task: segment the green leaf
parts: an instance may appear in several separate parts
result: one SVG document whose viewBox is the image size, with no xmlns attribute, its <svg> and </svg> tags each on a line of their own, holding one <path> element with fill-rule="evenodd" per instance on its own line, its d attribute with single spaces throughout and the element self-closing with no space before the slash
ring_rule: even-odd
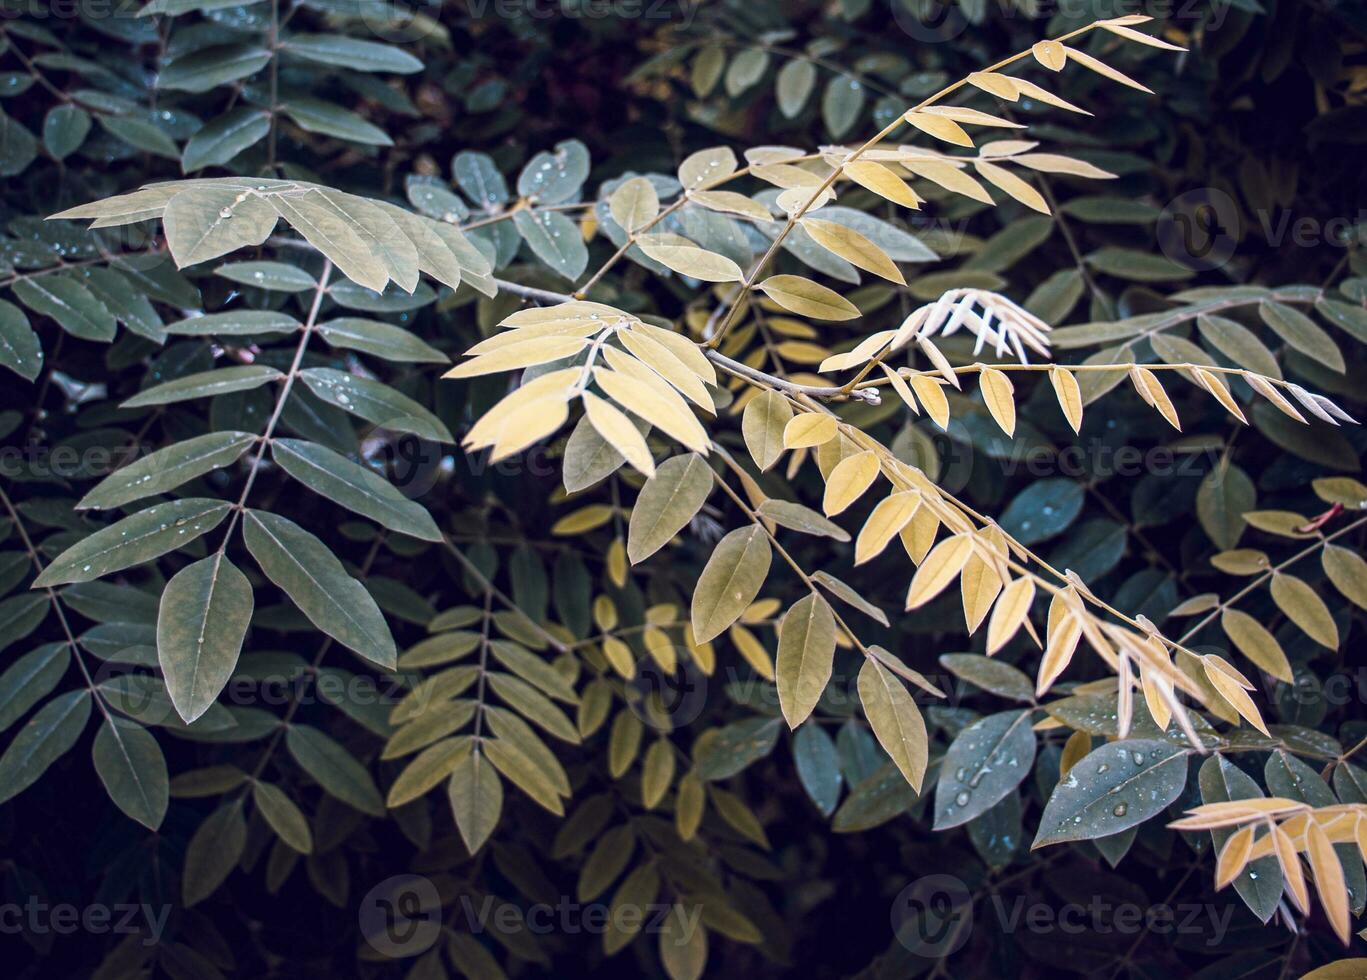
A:
<svg viewBox="0 0 1367 980">
<path fill-rule="evenodd" d="M 936 789 L 934 829 L 939 830 L 962 825 L 985 813 L 1010 793 L 1029 773 L 1035 758 L 1036 742 L 1030 723 L 1030 710 L 1003 712 L 986 717 L 961 732 L 952 742 L 943 759 Z"/>
<path fill-rule="evenodd" d="M 334 369 L 324 368 L 311 368 L 300 372 L 300 376 L 314 393 L 322 399 L 381 427 L 414 434 L 434 441 L 450 443 L 455 441 L 448 429 L 437 417 L 417 402 L 381 383 Z"/>
<path fill-rule="evenodd" d="M 179 571 L 167 585 L 161 598 L 156 637 L 158 660 L 164 674 L 169 696 L 180 717 L 188 724 L 200 717 L 213 703 L 235 669 L 253 608 L 253 596 L 249 581 L 220 551 Z"/>
<path fill-rule="evenodd" d="M 92 752 L 95 769 L 114 803 L 130 818 L 153 830 L 158 829 L 165 815 L 169 801 L 169 779 L 165 759 L 155 737 L 143 727 L 132 720 L 116 717 L 105 718 L 94 740 Z"/>
<path fill-rule="evenodd" d="M 79 270 L 83 283 L 102 305 L 131 331 L 158 344 L 164 344 L 166 333 L 162 319 L 153 306 L 144 287 L 136 287 L 128 275 L 109 267 L 93 266 Z"/>
<path fill-rule="evenodd" d="M 838 803 L 843 777 L 835 744 L 829 734 L 817 724 L 802 726 L 796 733 L 793 740 L 793 753 L 796 770 L 800 781 L 807 794 L 822 815 L 828 817 L 834 812 Z"/>
<path fill-rule="evenodd" d="M 832 139 L 840 140 L 849 132 L 857 121 L 867 98 L 866 88 L 858 81 L 844 74 L 836 74 L 831 77 L 824 92 L 822 102 L 822 119 Z"/>
<path fill-rule="evenodd" d="M 1133 739 L 1107 743 L 1080 760 L 1057 785 L 1040 819 L 1040 829 L 1031 850 L 1050 844 L 1112 836 L 1135 826 L 1162 812 L 1184 789 L 1187 774 L 1186 751 L 1183 747 L 1156 740 Z"/>
<path fill-rule="evenodd" d="M 76 505 L 76 509 L 112 509 L 145 497 L 166 492 L 202 475 L 235 462 L 258 438 L 250 433 L 227 430 L 191 438 L 150 454 L 116 471 L 91 490 Z"/>
<path fill-rule="evenodd" d="M 1250 477 L 1237 465 L 1231 463 L 1223 466 L 1218 465 L 1204 476 L 1198 488 L 1196 499 L 1196 512 L 1201 525 L 1218 549 L 1227 550 L 1235 547 L 1246 525 L 1243 514 L 1254 509 L 1256 504 L 1256 490 Z"/>
<path fill-rule="evenodd" d="M 333 347 L 358 350 L 392 361 L 423 363 L 449 363 L 449 358 L 440 351 L 421 341 L 410 331 L 384 322 L 360 318 L 340 318 L 317 325 L 318 332 Z"/>
<path fill-rule="evenodd" d="M 270 131 L 270 115 L 265 110 L 249 106 L 239 106 L 217 117 L 193 134 L 187 142 L 181 157 L 182 170 L 187 174 L 208 167 L 225 165 L 265 137 Z"/>
<path fill-rule="evenodd" d="M 65 641 L 45 644 L 15 660 L 0 676 L 0 731 L 14 723 L 55 687 L 65 673 L 70 663 L 70 646 Z"/>
<path fill-rule="evenodd" d="M 176 58 L 163 68 L 156 81 L 157 88 L 200 93 L 206 92 L 222 84 L 254 75 L 267 65 L 271 58 L 271 51 L 248 42 L 213 46 L 191 51 Z"/>
<path fill-rule="evenodd" d="M 119 407 L 130 408 L 168 404 L 253 389 L 272 381 L 281 379 L 285 376 L 274 368 L 260 364 L 233 366 L 192 374 L 148 388 L 122 403 Z"/>
<path fill-rule="evenodd" d="M 43 141 L 50 154 L 57 160 L 64 159 L 81 146 L 89 132 L 91 125 L 91 117 L 84 109 L 72 104 L 60 104 L 50 109 L 44 119 L 43 132 Z"/>
<path fill-rule="evenodd" d="M 326 792 L 363 813 L 376 817 L 384 816 L 386 811 L 382 797 L 366 769 L 340 744 L 314 727 L 293 724 L 286 732 L 286 746 L 296 761 Z"/>
<path fill-rule="evenodd" d="M 815 65 L 806 59 L 793 59 L 788 61 L 778 73 L 776 80 L 776 94 L 779 107 L 784 117 L 790 119 L 795 118 L 802 110 L 814 87 L 817 75 Z"/>
<path fill-rule="evenodd" d="M 778 718 L 754 717 L 705 732 L 694 745 L 694 773 L 700 780 L 709 781 L 727 779 L 772 753 L 782 726 Z"/>
<path fill-rule="evenodd" d="M 43 367 L 43 353 L 38 335 L 30 326 L 27 318 L 21 309 L 9 302 L 0 299 L 0 363 L 30 381 L 35 379 Z"/>
<path fill-rule="evenodd" d="M 1228 318 L 1212 315 L 1200 315 L 1197 320 L 1201 338 L 1240 366 L 1268 377 L 1281 379 L 1281 370 L 1274 356 L 1256 335 L 1241 324 Z"/>
<path fill-rule="evenodd" d="M 301 324 L 294 317 L 280 312 L 244 309 L 221 313 L 191 317 L 166 326 L 166 333 L 173 335 L 208 337 L 213 336 L 237 337 L 269 333 L 286 333 L 298 330 Z"/>
<path fill-rule="evenodd" d="M 1034 697 L 1034 684 L 1022 670 L 1002 661 L 976 654 L 944 654 L 938 659 L 944 667 L 956 676 L 994 694 L 1020 701 L 1032 701 Z"/>
<path fill-rule="evenodd" d="M 517 210 L 513 216 L 514 225 L 534 254 L 555 272 L 573 283 L 585 272 L 588 261 L 588 252 L 577 225 L 569 218 L 557 211 L 534 211 Z"/>
<path fill-rule="evenodd" d="M 639 563 L 668 543 L 699 511 L 710 493 L 714 482 L 713 473 L 703 457 L 697 454 L 687 454 L 670 458 L 658 466 L 655 475 L 648 479 L 639 494 L 629 522 L 627 550 L 631 563 Z"/>
<path fill-rule="evenodd" d="M 151 121 L 133 116 L 100 115 L 98 118 L 101 125 L 107 132 L 136 149 L 171 160 L 179 160 L 180 152 L 174 141 L 165 131 Z"/>
<path fill-rule="evenodd" d="M 39 277 L 20 280 L 13 285 L 13 294 L 33 312 L 53 318 L 68 333 L 80 339 L 105 342 L 113 339 L 116 329 L 116 318 L 85 286 L 70 275 L 46 275 Z"/>
<path fill-rule="evenodd" d="M 480 752 L 471 752 L 464 757 L 452 772 L 448 785 L 448 796 L 457 828 L 468 852 L 473 855 L 482 847 L 498 824 L 503 806 L 503 788 L 497 773 Z"/>
<path fill-rule="evenodd" d="M 49 597 L 41 592 L 29 592 L 0 601 L 0 649 L 3 649 L 31 634 L 43 621 L 48 611 Z"/>
<path fill-rule="evenodd" d="M 1274 855 L 1250 861 L 1233 881 L 1234 888 L 1249 908 L 1262 922 L 1267 923 L 1275 912 L 1282 895 L 1283 881 L 1279 863 Z M 1222 756 L 1212 755 L 1201 766 L 1198 778 L 1203 804 L 1226 802 L 1231 800 L 1258 799 L 1264 796 L 1256 781 Z M 1211 837 L 1217 856 L 1234 832 L 1234 827 L 1211 830 Z"/>
<path fill-rule="evenodd" d="M 315 626 L 366 659 L 386 669 L 394 669 L 397 654 L 392 635 L 375 601 L 358 580 L 350 576 L 340 562 L 321 540 L 285 518 L 260 510 L 247 510 L 244 523 L 244 536 L 248 549 L 271 581 L 283 590 Z"/>
<path fill-rule="evenodd" d="M 181 268 L 215 258 L 238 249 L 260 245 L 270 236 L 278 221 L 277 211 L 267 199 L 231 185 L 225 187 L 213 186 L 196 186 L 178 193 L 167 203 L 162 217 L 167 243 L 177 266 Z"/>
<path fill-rule="evenodd" d="M 460 762 L 471 754 L 472 740 L 466 735 L 441 740 L 425 748 L 407 764 L 391 786 L 386 802 L 389 809 L 395 809 L 421 797 L 452 773 Z"/>
<path fill-rule="evenodd" d="M 266 261 L 246 261 L 225 264 L 215 269 L 215 273 L 237 283 L 271 291 L 299 292 L 317 289 L 317 282 L 311 274 L 300 268 L 280 262 Z"/>
<path fill-rule="evenodd" d="M 534 155 L 525 165 L 519 175 L 517 187 L 518 196 L 535 199 L 536 203 L 545 205 L 562 203 L 571 200 L 580 190 L 590 171 L 590 156 L 586 146 L 581 141 L 572 139 L 558 142 L 553 151 L 542 151 Z"/>
<path fill-rule="evenodd" d="M 760 470 L 767 470 L 780 458 L 784 450 L 783 431 L 793 415 L 792 409 L 785 397 L 777 391 L 770 390 L 762 393 L 747 403 L 743 414 L 742 431 L 746 446 Z"/>
<path fill-rule="evenodd" d="M 407 498 L 377 473 L 315 443 L 283 438 L 272 441 L 272 457 L 286 472 L 314 491 L 355 512 L 371 518 L 386 527 L 424 540 L 441 541 L 442 534 L 426 510 L 419 504 Z"/>
<path fill-rule="evenodd" d="M 764 501 L 756 510 L 759 515 L 783 527 L 805 534 L 826 537 L 843 542 L 850 540 L 850 534 L 837 524 L 815 510 L 794 502 L 770 498 Z"/>
<path fill-rule="evenodd" d="M 796 728 L 808 717 L 823 693 L 830 678 L 836 642 L 836 625 L 833 612 L 825 599 L 814 592 L 797 601 L 784 616 L 778 627 L 779 639 L 776 666 L 776 679 L 781 709 L 790 728 Z"/>
<path fill-rule="evenodd" d="M 393 146 L 393 141 L 384 131 L 355 113 L 334 104 L 306 96 L 292 95 L 280 107 L 281 111 L 307 132 L 321 134 L 368 145 Z"/>
<path fill-rule="evenodd" d="M 767 577 L 772 559 L 772 551 L 763 527 L 752 526 L 731 531 L 719 542 L 698 580 L 691 604 L 691 621 L 696 643 L 704 643 L 719 635 L 739 617 L 755 598 Z"/>
<path fill-rule="evenodd" d="M 336 210 L 319 191 L 311 190 L 305 194 L 296 196 L 273 195 L 268 199 L 273 208 L 316 249 L 333 262 L 344 275 L 359 285 L 379 293 L 384 291 L 388 281 L 387 269 L 356 228 L 338 215 Z M 330 290 L 336 300 L 335 290 Z"/>
<path fill-rule="evenodd" d="M 494 767 L 537 803 L 558 816 L 563 816 L 563 804 L 544 768 L 523 752 L 511 741 L 505 738 L 484 740 L 483 750 Z"/>
<path fill-rule="evenodd" d="M 1069 527 L 1081 512 L 1084 500 L 1084 492 L 1080 484 L 1068 478 L 1051 478 L 1038 480 L 1019 493 L 1003 511 L 999 520 L 1003 529 L 1023 545 L 1028 547 L 1060 534 Z"/>
<path fill-rule="evenodd" d="M 252 784 L 253 801 L 264 819 L 289 847 L 300 854 L 311 854 L 313 849 L 312 834 L 306 817 L 286 793 L 273 784 L 257 781 Z"/>
<path fill-rule="evenodd" d="M 623 879 L 612 899 L 612 908 L 603 937 L 605 953 L 610 956 L 622 949 L 633 940 L 646 921 L 646 916 L 637 913 L 653 907 L 659 894 L 660 876 L 654 861 L 649 861 L 638 866 Z"/>
<path fill-rule="evenodd" d="M 185 907 L 189 908 L 211 895 L 223 882 L 237 865 L 245 847 L 247 830 L 242 811 L 242 801 L 238 798 L 224 804 L 212 813 L 196 830 L 187 847 L 182 882 L 182 897 Z"/>
<path fill-rule="evenodd" d="M 0 110 L 0 177 L 11 177 L 22 173 L 37 156 L 39 145 L 34 136 L 21 124 Z"/>
<path fill-rule="evenodd" d="M 1259 305 L 1259 313 L 1264 323 L 1289 346 L 1337 372 L 1343 373 L 1346 369 L 1342 353 L 1330 335 L 1299 310 L 1283 304 L 1265 301 Z"/>
<path fill-rule="evenodd" d="M 903 684 L 872 657 L 867 657 L 858 675 L 858 691 L 861 704 L 876 737 L 911 787 L 919 793 L 928 761 L 928 737 L 921 714 Z"/>
<path fill-rule="evenodd" d="M 69 548 L 56 558 L 34 582 L 34 587 L 86 582 L 153 559 L 180 547 L 217 527 L 230 510 L 230 504 L 207 498 L 187 498 L 156 505 L 136 513 L 90 535 Z"/>
<path fill-rule="evenodd" d="M 339 66 L 355 71 L 376 72 L 389 72 L 407 74 L 422 71 L 423 62 L 398 47 L 339 35 L 313 34 L 292 34 L 284 38 L 280 46 L 283 51 L 318 63 Z"/>
<path fill-rule="evenodd" d="M 9 800 L 37 781 L 52 764 L 72 747 L 81 735 L 91 711 L 90 692 L 81 688 L 60 694 L 45 704 L 18 732 L 0 759 L 0 803 Z"/>
</svg>

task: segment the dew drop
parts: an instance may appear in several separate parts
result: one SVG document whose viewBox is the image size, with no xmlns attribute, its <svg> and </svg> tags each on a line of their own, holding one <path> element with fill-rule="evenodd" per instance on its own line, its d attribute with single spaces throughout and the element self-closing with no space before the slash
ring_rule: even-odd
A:
<svg viewBox="0 0 1367 980">
<path fill-rule="evenodd" d="M 955 798 L 955 803 L 961 807 L 966 806 L 970 798 L 970 793 L 966 790 L 958 793 Z"/>
<path fill-rule="evenodd" d="M 1115 805 L 1113 809 L 1113 814 L 1118 817 L 1123 817 L 1127 812 L 1127 805 L 1123 802 Z"/>
</svg>

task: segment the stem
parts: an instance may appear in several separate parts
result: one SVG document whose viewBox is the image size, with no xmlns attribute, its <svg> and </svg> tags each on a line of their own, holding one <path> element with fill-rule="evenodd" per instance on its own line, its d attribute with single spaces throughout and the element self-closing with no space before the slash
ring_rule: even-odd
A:
<svg viewBox="0 0 1367 980">
<path fill-rule="evenodd" d="M 244 511 L 246 502 L 256 479 L 262 460 L 298 374 L 307 345 L 316 323 L 323 296 L 325 295 L 332 268 L 331 260 L 326 259 L 319 278 L 318 285 L 291 364 L 271 415 L 260 439 L 256 454 L 252 461 L 245 484 L 233 509 L 229 525 L 219 549 L 220 554 L 225 550 L 241 515 Z"/>
</svg>

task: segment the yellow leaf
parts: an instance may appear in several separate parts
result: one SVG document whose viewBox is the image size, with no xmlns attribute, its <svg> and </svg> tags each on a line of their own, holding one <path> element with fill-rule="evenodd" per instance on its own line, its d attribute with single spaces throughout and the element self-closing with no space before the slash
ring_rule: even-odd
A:
<svg viewBox="0 0 1367 980">
<path fill-rule="evenodd" d="M 857 267 L 900 285 L 905 285 L 905 279 L 891 258 L 877 245 L 865 236 L 842 224 L 808 216 L 802 219 L 801 225 L 818 244 Z"/>
<path fill-rule="evenodd" d="M 594 381 L 612 399 L 696 452 L 703 454 L 708 452 L 709 440 L 706 432 L 681 397 L 676 394 L 670 400 L 664 393 L 622 373 L 600 367 L 594 369 Z"/>
<path fill-rule="evenodd" d="M 1306 831 L 1307 854 L 1318 894 L 1326 915 L 1340 941 L 1347 945 L 1350 939 L 1350 905 L 1342 866 L 1332 844 L 1323 829 L 1313 821 L 1308 824 Z"/>
<path fill-rule="evenodd" d="M 1238 714 L 1265 735 L 1269 734 L 1259 712 L 1243 687 L 1226 672 L 1209 663 L 1209 658 L 1202 658 L 1205 675 L 1216 692 L 1232 706 Z"/>
<path fill-rule="evenodd" d="M 1046 648 L 1039 669 L 1036 692 L 1037 696 L 1043 695 L 1068 666 L 1075 651 L 1082 633 L 1082 625 L 1073 613 L 1068 612 L 1061 615 L 1048 632 Z"/>
<path fill-rule="evenodd" d="M 1254 839 L 1254 825 L 1250 824 L 1237 831 L 1228 838 L 1218 857 L 1215 882 L 1217 889 L 1223 889 L 1236 878 L 1248 862 Z"/>
<path fill-rule="evenodd" d="M 783 446 L 788 449 L 819 446 L 835 438 L 838 430 L 836 418 L 824 414 L 804 412 L 795 416 L 786 424 L 783 434 Z"/>
<path fill-rule="evenodd" d="M 990 657 L 1015 635 L 1026 618 L 1035 597 L 1036 589 L 1033 578 L 1021 577 L 1010 582 L 1004 590 L 992 613 L 988 629 L 986 651 Z"/>
<path fill-rule="evenodd" d="M 939 381 L 923 374 L 917 374 L 910 377 L 909 382 L 917 397 L 926 410 L 927 415 L 943 430 L 947 430 L 950 414 L 949 404 Z"/>
<path fill-rule="evenodd" d="M 1079 433 L 1083 412 L 1083 404 L 1079 385 L 1073 374 L 1065 369 L 1055 365 L 1050 368 L 1049 378 L 1063 414 L 1075 433 Z"/>
<path fill-rule="evenodd" d="M 875 557 L 883 551 L 890 540 L 895 536 L 911 521 L 921 504 L 921 493 L 915 489 L 892 494 L 877 504 L 862 528 L 856 541 L 855 564 L 859 565 Z"/>
<path fill-rule="evenodd" d="M 708 282 L 735 282 L 743 279 L 743 273 L 739 266 L 730 258 L 703 248 L 682 236 L 670 234 L 651 234 L 638 239 L 637 244 L 646 255 L 672 270 L 688 277 Z"/>
<path fill-rule="evenodd" d="M 957 577 L 973 552 L 972 536 L 966 533 L 955 535 L 941 542 L 933 548 L 920 565 L 911 583 L 905 605 L 907 609 L 917 608 L 934 598 Z"/>
<path fill-rule="evenodd" d="M 583 349 L 588 343 L 587 337 L 544 337 L 510 345 L 468 361 L 451 369 L 444 374 L 443 378 L 453 379 L 471 377 L 534 366 L 570 356 Z"/>
<path fill-rule="evenodd" d="M 1060 778 L 1066 775 L 1076 763 L 1090 753 L 1092 744 L 1091 736 L 1086 731 L 1074 731 L 1065 742 L 1060 759 Z"/>
<path fill-rule="evenodd" d="M 503 418 L 494 435 L 491 461 L 495 462 L 522 450 L 559 429 L 568 418 L 568 403 L 559 393 L 534 400 L 520 406 Z"/>
<path fill-rule="evenodd" d="M 899 533 L 899 537 L 912 562 L 919 566 L 931 549 L 940 524 L 939 519 L 928 504 L 923 499 L 923 506 L 919 508 L 907 526 Z"/>
<path fill-rule="evenodd" d="M 1280 826 L 1274 825 L 1270 832 L 1274 851 L 1281 869 L 1285 885 L 1295 906 L 1303 915 L 1309 912 L 1309 900 L 1303 872 L 1295 846 L 1291 838 Z"/>
<path fill-rule="evenodd" d="M 618 333 L 618 338 L 628 351 L 696 405 L 709 413 L 715 413 L 715 405 L 701 378 L 670 350 L 649 336 L 636 331 L 626 331 Z M 618 366 L 614 357 L 617 352 L 612 348 L 605 348 L 605 353 L 614 369 Z"/>
<path fill-rule="evenodd" d="M 586 413 L 590 422 L 599 435 L 636 469 L 648 477 L 655 474 L 655 464 L 645 440 L 636 426 L 628 417 L 610 403 L 585 390 L 582 396 Z"/>
<path fill-rule="evenodd" d="M 1274 602 L 1293 622 L 1316 642 L 1333 650 L 1337 650 L 1340 640 L 1337 627 L 1327 606 L 1317 593 L 1301 579 L 1291 575 L 1278 572 L 1273 575 L 1270 590 Z"/>
<path fill-rule="evenodd" d="M 875 736 L 911 786 L 919 793 L 928 760 L 928 739 L 921 713 L 905 688 L 891 673 L 872 658 L 866 658 L 859 674 L 857 685 L 860 700 Z"/>
<path fill-rule="evenodd" d="M 998 165 L 981 160 L 974 163 L 975 169 L 983 178 L 1014 199 L 1035 211 L 1045 214 L 1051 214 L 1050 208 L 1042 194 L 1021 177 Z"/>
<path fill-rule="evenodd" d="M 625 587 L 628 570 L 628 566 L 625 543 L 620 536 L 615 538 L 608 550 L 606 557 L 606 567 L 610 581 L 619 589 Z"/>
<path fill-rule="evenodd" d="M 958 123 L 946 117 L 922 112 L 917 110 L 908 110 L 902 118 L 914 127 L 937 139 L 956 145 L 970 148 L 974 146 L 973 141 Z"/>
<path fill-rule="evenodd" d="M 1060 42 L 1052 40 L 1043 40 L 1032 46 L 1032 53 L 1039 64 L 1053 71 L 1060 71 L 1066 63 L 1067 58 L 1065 48 Z"/>
<path fill-rule="evenodd" d="M 1135 366 L 1130 369 L 1130 376 L 1136 390 L 1144 401 L 1151 406 L 1155 407 L 1169 424 L 1179 431 L 1182 429 L 1175 408 L 1156 374 L 1147 368 Z"/>
<path fill-rule="evenodd" d="M 836 642 L 836 625 L 833 612 L 825 599 L 814 592 L 799 600 L 785 615 L 779 626 L 779 639 L 777 663 L 777 685 L 781 710 L 790 728 L 796 728 L 810 715 L 830 679 Z"/>
<path fill-rule="evenodd" d="M 823 503 L 824 513 L 828 516 L 841 513 L 863 494 L 878 476 L 880 469 L 878 458 L 874 451 L 867 450 L 844 459 L 835 466 L 827 480 Z"/>
<path fill-rule="evenodd" d="M 970 556 L 961 573 L 961 590 L 967 630 L 970 635 L 975 633 L 1002 589 L 1001 580 L 996 570 L 978 554 L 974 553 Z"/>
<path fill-rule="evenodd" d="M 612 636 L 608 636 L 603 639 L 602 647 L 604 656 L 615 671 L 625 679 L 630 680 L 634 678 L 636 671 L 634 657 L 629 646 L 619 638 Z"/>
<path fill-rule="evenodd" d="M 1152 90 L 1085 53 L 1066 45 L 1064 47 L 1066 54 L 1070 59 L 1099 74 L 1112 80 L 1145 93 L 1152 94 Z"/>
<path fill-rule="evenodd" d="M 1013 393 L 1013 385 L 1005 373 L 997 369 L 984 367 L 980 376 L 980 386 L 984 400 L 993 418 L 1008 436 L 1013 434 L 1016 422 L 1016 414 Z"/>
<path fill-rule="evenodd" d="M 825 320 L 846 320 L 860 317 L 860 312 L 851 302 L 832 290 L 813 281 L 799 276 L 783 274 L 772 276 L 759 284 L 758 288 L 782 307 L 797 314 Z"/>
<path fill-rule="evenodd" d="M 551 529 L 553 535 L 568 536 L 584 533 L 602 526 L 612 518 L 613 508 L 603 504 L 594 504 L 582 508 L 558 520 Z"/>
<path fill-rule="evenodd" d="M 1234 645 L 1260 669 L 1289 684 L 1294 680 L 1292 671 L 1284 652 L 1275 637 L 1253 617 L 1237 609 L 1226 609 L 1221 618 L 1221 626 Z"/>
<path fill-rule="evenodd" d="M 742 194 L 732 191 L 702 191 L 689 194 L 689 198 L 696 203 L 711 210 L 733 213 L 767 222 L 774 220 L 771 212 L 762 204 Z"/>
<path fill-rule="evenodd" d="M 957 193 L 990 206 L 994 203 L 989 193 L 974 179 L 952 164 L 937 160 L 915 159 L 901 161 L 904 167 L 913 173 L 923 177 L 951 192 Z"/>
<path fill-rule="evenodd" d="M 780 457 L 784 449 L 784 435 L 786 427 L 793 419 L 793 411 L 786 398 L 777 391 L 765 391 L 750 401 L 745 407 L 742 422 L 742 434 L 747 448 L 760 471 L 769 469 Z"/>
<path fill-rule="evenodd" d="M 729 635 L 746 662 L 766 681 L 774 681 L 774 666 L 769 653 L 753 632 L 741 625 L 732 625 L 729 630 Z"/>
<path fill-rule="evenodd" d="M 872 161 L 860 160 L 844 164 L 843 174 L 856 183 L 897 204 L 912 209 L 919 209 L 922 199 L 899 177 L 883 164 Z"/>
<path fill-rule="evenodd" d="M 1334 545 L 1325 545 L 1322 555 L 1322 564 L 1327 577 L 1342 594 L 1360 607 L 1367 608 L 1367 562 L 1350 550 Z"/>
<path fill-rule="evenodd" d="M 978 88 L 1001 99 L 1014 102 L 1019 97 L 1015 79 L 996 72 L 972 72 L 967 78 L 968 82 Z"/>
</svg>

